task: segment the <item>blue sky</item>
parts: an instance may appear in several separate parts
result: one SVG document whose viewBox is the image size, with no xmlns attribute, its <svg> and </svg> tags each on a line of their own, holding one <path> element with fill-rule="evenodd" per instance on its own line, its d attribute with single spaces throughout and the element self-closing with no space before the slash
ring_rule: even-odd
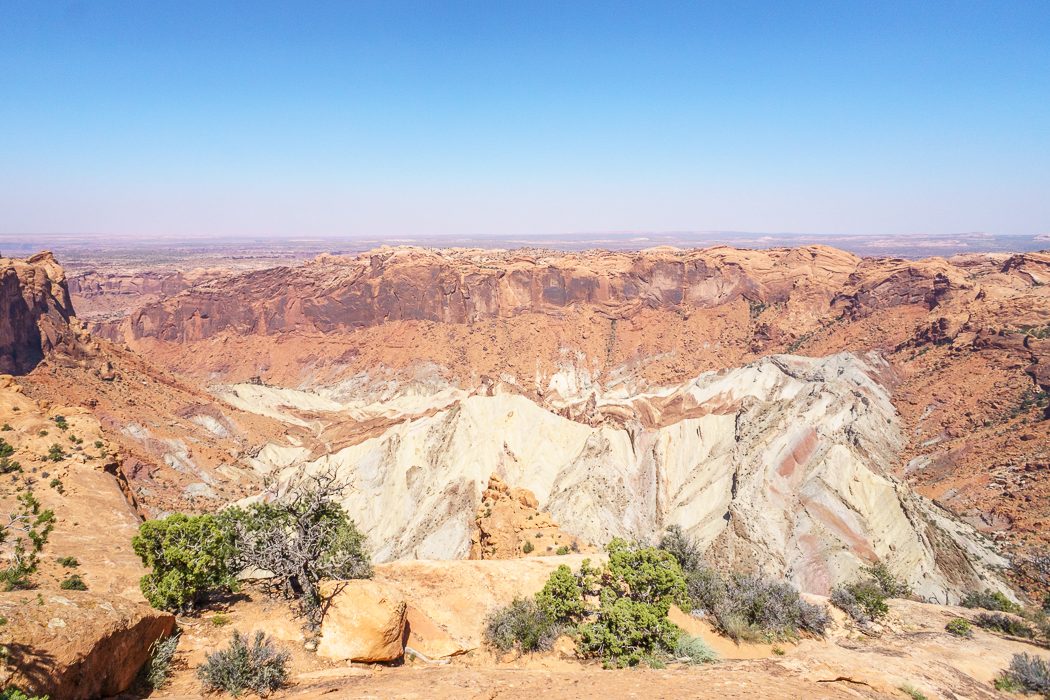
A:
<svg viewBox="0 0 1050 700">
<path fill-rule="evenodd" d="M 603 2 L 224 2 L 0 1 L 0 233 L 85 232 L 162 235 L 511 235 L 609 231 L 732 230 L 783 232 L 893 234 L 981 231 L 1024 234 L 1050 232 L 1050 2 Z"/>
</svg>

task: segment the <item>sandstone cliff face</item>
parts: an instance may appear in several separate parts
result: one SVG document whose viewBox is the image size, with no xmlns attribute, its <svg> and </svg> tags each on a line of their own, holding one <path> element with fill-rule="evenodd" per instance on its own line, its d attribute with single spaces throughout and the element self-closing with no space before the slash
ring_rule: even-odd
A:
<svg viewBox="0 0 1050 700">
<path fill-rule="evenodd" d="M 23 374 L 31 370 L 49 353 L 61 352 L 73 355 L 77 352 L 77 336 L 69 327 L 70 318 L 74 315 L 63 271 L 50 253 L 42 253 L 24 260 L 0 258 L 0 373 Z"/>
<path fill-rule="evenodd" d="M 297 268 L 275 268 L 197 286 L 173 298 L 147 306 L 131 314 L 121 329 L 109 332 L 134 339 L 147 337 L 180 342 L 203 340 L 227 329 L 240 334 L 267 335 L 295 330 L 329 332 L 404 320 L 467 323 L 490 317 L 506 318 L 530 312 L 554 313 L 576 304 L 594 305 L 610 318 L 619 318 L 644 308 L 706 308 L 745 298 L 768 304 L 786 301 L 792 294 L 812 294 L 829 300 L 861 261 L 854 256 L 828 247 L 814 247 L 772 251 L 712 250 L 643 254 L 593 253 L 553 255 L 483 251 L 425 251 L 417 249 L 383 249 L 355 258 L 324 257 Z"/>
</svg>

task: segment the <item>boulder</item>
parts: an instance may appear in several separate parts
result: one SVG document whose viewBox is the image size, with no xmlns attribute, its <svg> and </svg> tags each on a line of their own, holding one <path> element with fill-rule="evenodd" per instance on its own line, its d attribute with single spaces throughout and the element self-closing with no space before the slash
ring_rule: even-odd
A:
<svg viewBox="0 0 1050 700">
<path fill-rule="evenodd" d="M 402 595 L 393 587 L 370 580 L 324 581 L 320 589 L 324 610 L 321 639 L 317 651 L 319 655 L 333 660 L 367 662 L 389 662 L 401 658 L 404 653 L 407 605 Z"/>
<path fill-rule="evenodd" d="M 7 618 L 7 624 L 0 626 L 0 644 L 7 652 L 0 666 L 0 687 L 15 686 L 31 695 L 44 695 L 65 700 L 77 700 L 117 695 L 129 690 L 155 641 L 171 634 L 175 625 L 174 615 L 117 597 L 77 591 L 22 591 L 0 594 L 0 616 Z"/>
</svg>

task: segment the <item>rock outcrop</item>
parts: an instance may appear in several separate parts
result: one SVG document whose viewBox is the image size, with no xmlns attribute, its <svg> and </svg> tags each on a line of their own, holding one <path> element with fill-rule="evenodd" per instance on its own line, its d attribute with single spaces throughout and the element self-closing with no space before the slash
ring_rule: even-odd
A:
<svg viewBox="0 0 1050 700">
<path fill-rule="evenodd" d="M 0 258 L 0 373 L 25 374 L 34 368 L 47 354 L 58 353 L 74 356 L 78 353 L 78 340 L 76 332 L 70 328 L 70 320 L 74 314 L 63 271 L 50 253 L 41 253 L 24 260 Z"/>
<path fill-rule="evenodd" d="M 538 502 L 534 494 L 527 489 L 507 486 L 497 474 L 492 474 L 489 479 L 476 515 L 469 559 L 508 559 L 526 556 L 540 556 L 593 550 L 577 538 L 563 532 L 548 514 L 537 509 Z"/>
<path fill-rule="evenodd" d="M 77 591 L 23 591 L 0 594 L 0 615 L 7 621 L 0 629 L 0 644 L 6 651 L 0 662 L 0 686 L 21 688 L 30 695 L 44 695 L 65 700 L 82 700 L 114 696 L 129 690 L 140 669 L 149 657 L 153 643 L 171 633 L 176 622 L 173 615 L 121 599 Z"/>
<path fill-rule="evenodd" d="M 404 653 L 407 603 L 397 590 L 376 581 L 360 580 L 322 582 L 320 590 L 324 615 L 321 627 L 321 637 L 317 650 L 318 655 L 334 660 L 365 662 L 390 662 L 401 658 Z"/>
</svg>

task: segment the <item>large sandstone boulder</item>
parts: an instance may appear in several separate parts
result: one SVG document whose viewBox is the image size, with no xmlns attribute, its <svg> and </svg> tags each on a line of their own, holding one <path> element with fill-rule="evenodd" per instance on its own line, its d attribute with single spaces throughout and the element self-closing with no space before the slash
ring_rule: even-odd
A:
<svg viewBox="0 0 1050 700">
<path fill-rule="evenodd" d="M 397 660 L 404 655 L 407 606 L 403 596 L 393 587 L 372 580 L 325 581 L 320 588 L 324 609 L 321 638 L 317 653 L 329 659 L 365 662 L 385 662 Z"/>
<path fill-rule="evenodd" d="M 71 700 L 113 696 L 129 689 L 141 667 L 149 657 L 151 645 L 157 640 L 170 634 L 175 626 L 175 616 L 117 597 L 102 596 L 88 592 L 68 591 L 54 592 L 24 591 L 0 594 L 0 616 L 7 618 L 7 624 L 0 626 L 0 645 L 8 651 L 0 664 L 0 687 L 16 686 L 33 695 L 47 695 L 54 699 Z"/>
</svg>

